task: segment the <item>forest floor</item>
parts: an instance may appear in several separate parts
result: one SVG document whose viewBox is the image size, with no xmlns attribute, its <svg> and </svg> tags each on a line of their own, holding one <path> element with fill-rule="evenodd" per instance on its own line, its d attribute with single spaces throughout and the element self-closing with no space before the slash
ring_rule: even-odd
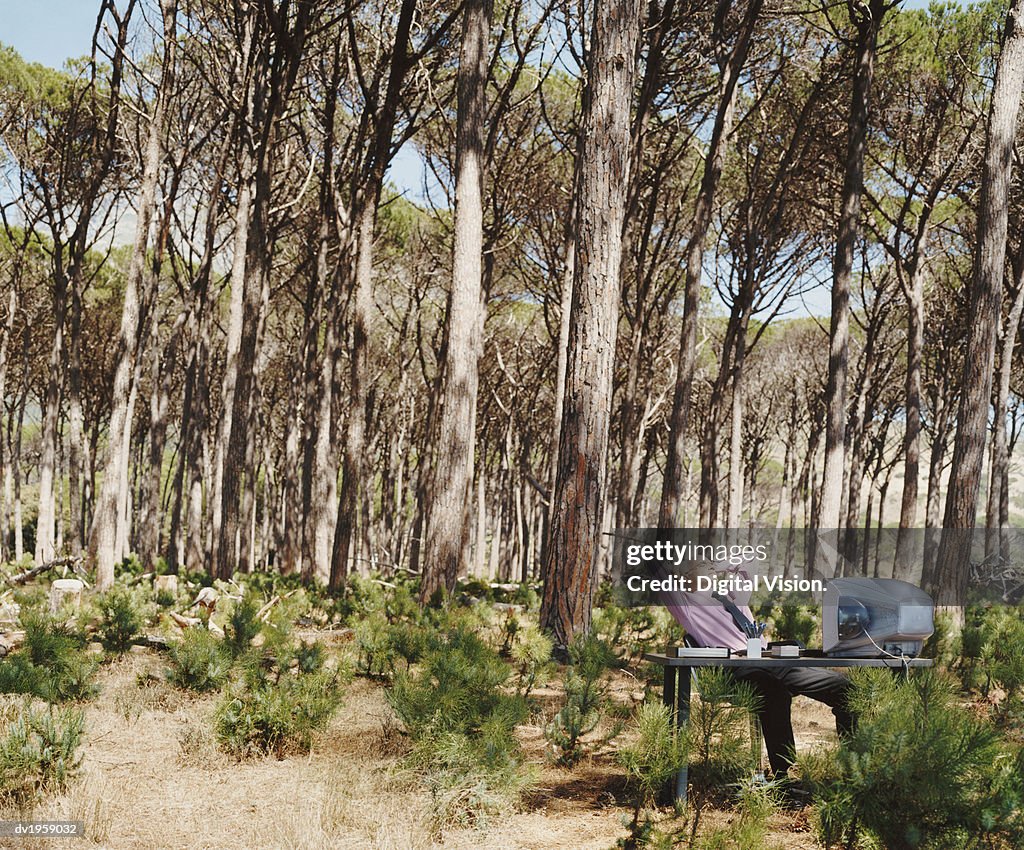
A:
<svg viewBox="0 0 1024 850">
<path fill-rule="evenodd" d="M 168 848 L 223 848 L 416 850 L 437 847 L 459 850 L 526 848 L 530 850 L 606 850 L 627 833 L 624 823 L 632 814 L 622 769 L 616 764 L 614 740 L 570 771 L 553 765 L 546 757 L 541 725 L 520 727 L 525 753 L 539 769 L 537 786 L 520 812 L 490 822 L 484 829 L 455 829 L 438 838 L 429 832 L 428 793 L 398 769 L 406 745 L 389 712 L 381 684 L 357 678 L 347 687 L 344 704 L 309 755 L 238 762 L 216 749 L 211 720 L 219 695 L 198 696 L 176 690 L 164 681 L 165 663 L 157 652 L 135 651 L 104 666 L 99 677 L 100 695 L 85 706 L 86 725 L 82 773 L 66 794 L 46 800 L 30 813 L 1 812 L 0 818 L 71 819 L 85 821 L 86 840 L 0 839 L 0 846 L 24 850 L 96 847 L 129 850 Z M 799 697 L 794 704 L 794 723 L 800 749 L 834 739 L 832 716 L 826 707 Z M 776 813 L 765 849 L 809 850 L 816 847 L 805 811 Z M 713 810 L 704 814 L 707 825 L 724 825 L 732 814 Z M 637 684 L 622 674 L 613 685 L 621 696 Z M 542 703 L 556 699 L 558 690 L 534 692 Z"/>
</svg>

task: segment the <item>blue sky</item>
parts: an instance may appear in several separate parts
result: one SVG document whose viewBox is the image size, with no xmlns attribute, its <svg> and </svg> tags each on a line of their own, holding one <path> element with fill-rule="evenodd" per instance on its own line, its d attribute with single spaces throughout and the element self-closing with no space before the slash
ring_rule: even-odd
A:
<svg viewBox="0 0 1024 850">
<path fill-rule="evenodd" d="M 90 0 L 0 0 L 0 41 L 14 47 L 27 60 L 59 68 L 67 58 L 88 53 L 99 4 Z"/>
</svg>

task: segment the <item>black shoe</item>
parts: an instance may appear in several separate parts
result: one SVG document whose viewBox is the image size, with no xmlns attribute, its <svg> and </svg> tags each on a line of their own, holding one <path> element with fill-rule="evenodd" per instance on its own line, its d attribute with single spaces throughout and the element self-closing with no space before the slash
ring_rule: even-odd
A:
<svg viewBox="0 0 1024 850">
<path fill-rule="evenodd" d="M 800 810 L 812 804 L 812 796 L 810 792 L 795 782 L 788 780 L 780 783 L 780 789 L 779 800 L 782 808 L 788 810 Z"/>
</svg>

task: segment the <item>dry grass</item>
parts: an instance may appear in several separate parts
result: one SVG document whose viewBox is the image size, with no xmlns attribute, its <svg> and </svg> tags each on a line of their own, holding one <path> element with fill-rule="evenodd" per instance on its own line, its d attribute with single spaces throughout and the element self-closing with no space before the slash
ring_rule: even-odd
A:
<svg viewBox="0 0 1024 850">
<path fill-rule="evenodd" d="M 159 850 L 163 848 L 219 848 L 417 850 L 440 847 L 458 850 L 485 848 L 607 850 L 624 834 L 623 819 L 629 815 L 628 795 L 612 747 L 604 747 L 570 772 L 546 762 L 541 716 L 520 730 L 526 756 L 540 767 L 538 786 L 521 812 L 491 823 L 487 831 L 457 830 L 436 839 L 428 832 L 428 796 L 396 769 L 407 744 L 390 719 L 380 686 L 358 679 L 349 686 L 342 708 L 309 756 L 236 762 L 217 750 L 209 728 L 216 695 L 198 697 L 175 690 L 163 681 L 164 660 L 154 653 L 132 653 L 104 668 L 99 676 L 101 695 L 86 707 L 86 729 L 82 777 L 65 793 L 20 816 L 37 820 L 68 819 L 85 821 L 86 840 L 19 840 L 7 845 L 22 850 L 100 847 L 115 850 Z M 825 707 L 800 699 L 794 705 L 800 748 L 831 738 L 831 715 Z M 779 814 L 773 822 L 773 842 L 793 850 L 816 847 L 801 815 Z M 729 813 L 708 813 L 708 825 L 725 825 Z M 538 694 L 545 711 L 558 689 Z M 624 697 L 636 682 L 616 682 Z M 16 812 L 0 812 L 0 818 L 19 817 Z"/>
</svg>

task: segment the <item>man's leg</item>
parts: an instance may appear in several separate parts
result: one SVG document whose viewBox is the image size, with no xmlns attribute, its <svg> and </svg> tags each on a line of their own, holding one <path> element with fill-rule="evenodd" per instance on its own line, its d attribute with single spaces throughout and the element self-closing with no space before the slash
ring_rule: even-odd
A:
<svg viewBox="0 0 1024 850">
<path fill-rule="evenodd" d="M 831 707 L 836 720 L 837 732 L 841 735 L 849 734 L 853 730 L 854 720 L 848 706 L 850 683 L 846 676 L 833 671 L 817 668 L 800 668 L 791 667 L 772 671 L 791 694 L 807 696 Z"/>
<path fill-rule="evenodd" d="M 758 713 L 771 770 L 776 779 L 784 778 L 793 762 L 795 747 L 795 742 L 791 719 L 791 708 L 792 696 L 789 689 L 777 678 L 773 671 L 767 671 L 762 668 L 739 668 L 733 671 L 736 678 L 749 684 L 760 699 L 761 704 Z"/>
</svg>

